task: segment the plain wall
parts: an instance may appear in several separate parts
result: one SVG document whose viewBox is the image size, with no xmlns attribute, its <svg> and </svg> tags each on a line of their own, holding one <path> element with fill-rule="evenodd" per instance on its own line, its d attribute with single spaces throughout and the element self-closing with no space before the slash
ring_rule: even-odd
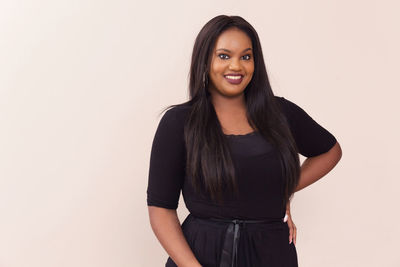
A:
<svg viewBox="0 0 400 267">
<path fill-rule="evenodd" d="M 141 267 L 164 266 L 167 256 L 151 229 L 147 212 L 146 193 L 151 144 L 160 118 L 158 114 L 165 106 L 187 100 L 189 62 L 195 37 L 205 23 L 219 14 L 240 15 L 251 23 L 259 34 L 266 64 L 274 93 L 296 103 L 337 138 L 343 150 L 343 157 L 336 167 L 322 179 L 295 194 L 291 207 L 293 219 L 298 229 L 297 246 L 299 266 L 308 267 L 400 266 L 398 214 L 399 172 L 399 78 L 399 1 L 310 0 L 298 1 L 87 1 L 3 0 L 0 6 L 0 267 Z M 181 197 L 178 212 L 182 221 L 188 213 Z"/>
</svg>

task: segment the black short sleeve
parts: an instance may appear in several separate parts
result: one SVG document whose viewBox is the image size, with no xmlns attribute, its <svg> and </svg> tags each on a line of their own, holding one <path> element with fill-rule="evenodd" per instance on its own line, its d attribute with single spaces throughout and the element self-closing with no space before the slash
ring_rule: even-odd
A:
<svg viewBox="0 0 400 267">
<path fill-rule="evenodd" d="M 291 130 L 299 150 L 300 154 L 306 157 L 311 157 L 319 155 L 324 153 L 328 151 L 335 145 L 337 141 L 334 135 L 333 135 L 326 129 L 318 123 L 304 110 L 298 105 L 283 97 L 278 97 L 283 105 Z"/>
<path fill-rule="evenodd" d="M 183 125 L 182 121 L 178 115 L 178 108 L 173 108 L 166 111 L 162 117 L 156 130 L 152 145 L 150 159 L 147 193 L 147 206 L 157 206 L 169 209 L 175 209 L 177 208 L 184 177 L 185 169 L 185 151 L 183 133 Z"/>
</svg>

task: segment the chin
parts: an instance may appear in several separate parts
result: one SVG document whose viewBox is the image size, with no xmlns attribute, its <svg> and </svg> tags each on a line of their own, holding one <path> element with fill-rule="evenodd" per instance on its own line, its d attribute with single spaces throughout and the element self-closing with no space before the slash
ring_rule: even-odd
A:
<svg viewBox="0 0 400 267">
<path fill-rule="evenodd" d="M 232 96 L 234 96 L 242 94 L 244 91 L 244 89 L 240 89 L 242 90 L 227 90 L 225 91 L 227 95 Z"/>
</svg>

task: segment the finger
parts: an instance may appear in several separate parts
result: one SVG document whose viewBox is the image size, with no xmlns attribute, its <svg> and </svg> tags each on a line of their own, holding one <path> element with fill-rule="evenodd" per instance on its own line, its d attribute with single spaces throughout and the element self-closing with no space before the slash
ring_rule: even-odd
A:
<svg viewBox="0 0 400 267">
<path fill-rule="evenodd" d="M 292 232 L 292 240 L 295 245 L 295 243 L 297 233 L 297 229 L 293 223 Z"/>
<path fill-rule="evenodd" d="M 293 242 L 294 238 L 295 230 L 294 232 L 295 226 L 289 213 L 288 217 L 288 221 L 287 219 L 288 223 L 289 231 L 289 244 L 291 244 Z"/>
</svg>

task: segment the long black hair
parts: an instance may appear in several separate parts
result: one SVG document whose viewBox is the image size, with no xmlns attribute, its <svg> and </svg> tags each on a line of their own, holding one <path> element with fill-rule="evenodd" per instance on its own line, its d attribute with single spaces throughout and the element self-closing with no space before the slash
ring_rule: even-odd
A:
<svg viewBox="0 0 400 267">
<path fill-rule="evenodd" d="M 240 16 L 219 15 L 213 18 L 203 26 L 196 38 L 192 54 L 189 76 L 189 86 L 190 100 L 184 103 L 168 106 L 168 108 L 189 104 L 190 108 L 184 127 L 184 136 L 186 148 L 186 176 L 191 177 L 192 185 L 196 192 L 208 192 L 213 200 L 222 203 L 222 192 L 238 192 L 235 171 L 230 153 L 230 149 L 219 122 L 208 89 L 208 75 L 214 47 L 217 39 L 222 32 L 233 27 L 243 31 L 251 40 L 253 49 L 254 65 L 254 71 L 252 79 L 244 90 L 247 112 L 247 117 L 249 124 L 271 143 L 279 152 L 280 165 L 284 179 L 282 208 L 288 202 L 298 184 L 300 172 L 298 149 L 291 133 L 288 122 L 273 93 L 270 85 L 265 65 L 261 46 L 258 35 L 253 27 Z"/>
</svg>

